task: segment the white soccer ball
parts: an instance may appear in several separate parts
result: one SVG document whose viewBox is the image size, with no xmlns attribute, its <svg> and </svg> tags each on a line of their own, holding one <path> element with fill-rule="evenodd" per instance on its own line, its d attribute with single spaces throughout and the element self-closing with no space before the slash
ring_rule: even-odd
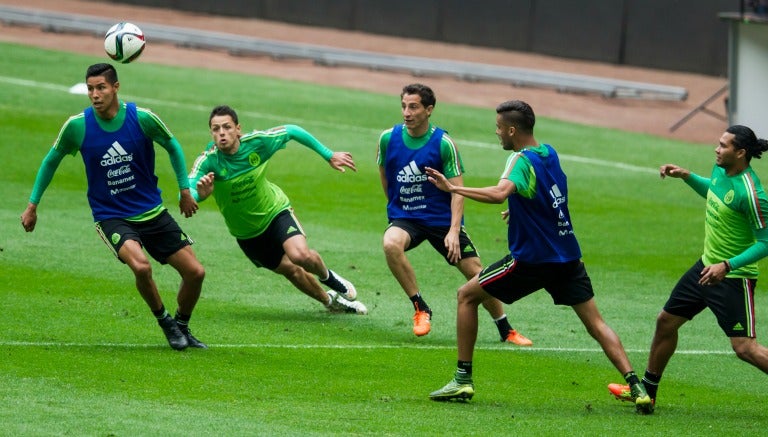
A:
<svg viewBox="0 0 768 437">
<path fill-rule="evenodd" d="M 123 63 L 129 63 L 137 59 L 141 54 L 145 47 L 145 39 L 144 34 L 138 26 L 128 22 L 121 22 L 114 25 L 107 31 L 104 41 L 104 48 L 109 57 L 114 60 Z"/>
</svg>

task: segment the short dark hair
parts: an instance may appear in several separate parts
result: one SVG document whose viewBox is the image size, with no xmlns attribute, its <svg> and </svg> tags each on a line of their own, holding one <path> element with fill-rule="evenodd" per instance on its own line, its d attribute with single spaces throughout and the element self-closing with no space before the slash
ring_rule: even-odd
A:
<svg viewBox="0 0 768 437">
<path fill-rule="evenodd" d="M 111 64 L 105 63 L 97 63 L 99 64 L 94 64 L 88 67 L 85 77 L 86 81 L 92 77 L 103 76 L 109 83 L 114 85 L 118 80 L 118 76 L 115 68 Z"/>
<path fill-rule="evenodd" d="M 237 113 L 234 109 L 227 105 L 221 105 L 214 107 L 210 114 L 209 119 L 209 126 L 210 128 L 212 118 L 216 116 L 222 116 L 229 115 L 232 119 L 235 124 L 239 124 Z"/>
<path fill-rule="evenodd" d="M 432 106 L 434 107 L 436 104 L 436 98 L 434 93 L 432 89 L 425 85 L 419 83 L 410 84 L 403 87 L 400 97 L 402 98 L 405 95 L 411 95 L 415 94 L 420 96 L 422 105 L 425 107 Z"/>
<path fill-rule="evenodd" d="M 760 159 L 763 152 L 768 150 L 768 141 L 764 139 L 758 139 L 753 130 L 746 126 L 740 125 L 732 125 L 725 130 L 725 131 L 734 135 L 733 144 L 735 148 L 747 150 L 747 163 L 754 157 Z"/>
<path fill-rule="evenodd" d="M 535 122 L 535 115 L 533 110 L 530 105 L 523 101 L 519 100 L 511 100 L 499 104 L 496 109 L 497 114 L 500 114 L 505 122 L 523 132 L 529 134 L 533 133 Z"/>
</svg>

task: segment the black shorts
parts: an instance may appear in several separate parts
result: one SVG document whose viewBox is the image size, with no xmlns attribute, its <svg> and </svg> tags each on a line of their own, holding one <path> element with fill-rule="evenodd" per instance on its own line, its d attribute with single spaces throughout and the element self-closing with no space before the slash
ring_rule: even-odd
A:
<svg viewBox="0 0 768 437">
<path fill-rule="evenodd" d="M 729 337 L 755 337 L 754 292 L 757 280 L 745 278 L 726 278 L 717 284 L 704 286 L 698 283 L 704 266 L 700 258 L 678 281 L 663 309 L 670 314 L 686 318 L 690 320 L 706 308 L 710 309 L 715 316 L 721 329 Z"/>
<path fill-rule="evenodd" d="M 165 210 L 156 217 L 144 222 L 135 222 L 122 219 L 107 219 L 96 223 L 96 229 L 101 238 L 111 249 L 114 255 L 119 259 L 118 252 L 126 240 L 136 240 L 147 252 L 152 258 L 162 264 L 166 264 L 169 257 L 185 247 L 195 243 L 181 229 L 169 212 Z"/>
<path fill-rule="evenodd" d="M 543 288 L 550 294 L 555 304 L 571 306 L 585 302 L 594 297 L 591 281 L 581 260 L 564 263 L 550 263 L 534 264 L 526 263 L 513 259 L 511 255 L 507 256 L 483 269 L 479 275 L 479 283 L 485 291 L 508 305 L 530 294 Z"/>
<path fill-rule="evenodd" d="M 409 234 L 411 240 L 409 245 L 405 250 L 407 251 L 417 247 L 426 239 L 435 250 L 439 252 L 449 264 L 454 265 L 448 259 L 448 252 L 444 240 L 450 228 L 441 226 L 427 226 L 411 220 L 397 219 L 391 222 L 388 227 L 397 227 L 403 230 Z M 459 233 L 459 240 L 461 252 L 461 259 L 470 258 L 479 256 L 475 246 L 466 232 L 464 226 L 462 226 Z"/>
<path fill-rule="evenodd" d="M 238 244 L 247 257 L 258 267 L 263 267 L 273 270 L 279 266 L 285 252 L 282 244 L 288 239 L 296 235 L 305 235 L 303 229 L 293 213 L 293 209 L 286 209 L 278 214 L 271 222 L 265 231 L 261 234 L 255 237 L 248 239 L 237 239 Z"/>
</svg>

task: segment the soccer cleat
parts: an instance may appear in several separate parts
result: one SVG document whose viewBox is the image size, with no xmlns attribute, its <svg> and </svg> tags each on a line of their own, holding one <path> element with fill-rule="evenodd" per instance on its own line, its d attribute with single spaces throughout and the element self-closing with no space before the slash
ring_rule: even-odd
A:
<svg viewBox="0 0 768 437">
<path fill-rule="evenodd" d="M 182 350 L 188 347 L 189 343 L 187 338 L 182 332 L 174 319 L 170 315 L 166 315 L 163 319 L 158 319 L 158 323 L 162 329 L 170 346 L 176 350 Z"/>
<path fill-rule="evenodd" d="M 636 411 L 641 414 L 653 414 L 655 407 L 655 400 L 648 395 L 642 383 L 636 384 L 631 387 L 626 384 L 612 383 L 608 385 L 609 392 L 618 400 L 635 403 Z"/>
<path fill-rule="evenodd" d="M 413 317 L 414 323 L 413 327 L 413 331 L 416 336 L 422 336 L 426 335 L 430 332 L 431 328 L 431 311 L 423 311 L 417 310 Z"/>
<path fill-rule="evenodd" d="M 196 348 L 207 349 L 208 347 L 207 345 L 199 340 L 193 336 L 188 326 L 183 324 L 178 324 L 179 330 L 184 334 L 187 339 L 189 347 Z"/>
<path fill-rule="evenodd" d="M 633 402 L 634 400 L 632 396 L 630 388 L 627 384 L 612 383 L 608 385 L 609 391 L 617 400 L 629 402 Z"/>
<path fill-rule="evenodd" d="M 368 311 L 365 305 L 358 301 L 351 301 L 346 299 L 339 293 L 333 290 L 328 290 L 327 293 L 331 298 L 331 302 L 327 307 L 331 313 L 348 313 L 366 315 Z"/>
<path fill-rule="evenodd" d="M 654 410 L 655 404 L 655 400 L 650 397 L 646 391 L 644 386 L 642 383 L 638 383 L 631 386 L 630 389 L 631 395 L 635 402 L 636 410 L 639 414 L 652 414 Z"/>
<path fill-rule="evenodd" d="M 474 386 L 471 381 L 462 383 L 458 382 L 454 377 L 450 382 L 440 389 L 429 394 L 429 399 L 436 401 L 443 401 L 458 400 L 462 401 L 471 400 L 474 395 Z"/>
<path fill-rule="evenodd" d="M 533 345 L 532 341 L 518 332 L 514 329 L 510 329 L 508 334 L 506 338 L 501 340 L 503 342 L 508 342 L 513 343 L 520 346 L 531 346 Z"/>
<path fill-rule="evenodd" d="M 319 281 L 321 282 L 340 294 L 345 299 L 349 301 L 354 301 L 357 297 L 357 293 L 353 284 L 328 268 L 329 276 L 325 281 Z"/>
</svg>

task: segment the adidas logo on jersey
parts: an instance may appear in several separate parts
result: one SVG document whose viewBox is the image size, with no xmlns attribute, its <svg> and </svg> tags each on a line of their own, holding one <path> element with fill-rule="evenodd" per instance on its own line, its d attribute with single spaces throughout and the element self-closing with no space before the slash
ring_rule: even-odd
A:
<svg viewBox="0 0 768 437">
<path fill-rule="evenodd" d="M 132 161 L 133 156 L 126 151 L 116 140 L 102 157 L 100 164 L 104 167 L 122 163 Z"/>
<path fill-rule="evenodd" d="M 415 161 L 411 161 L 408 165 L 404 166 L 397 174 L 397 181 L 407 183 L 423 182 L 427 181 L 427 175 L 422 173 L 418 168 Z"/>
<path fill-rule="evenodd" d="M 566 202 L 566 198 L 562 193 L 557 185 L 558 184 L 554 184 L 549 191 L 550 196 L 554 199 L 552 204 L 552 208 L 558 208 L 562 204 Z"/>
</svg>

